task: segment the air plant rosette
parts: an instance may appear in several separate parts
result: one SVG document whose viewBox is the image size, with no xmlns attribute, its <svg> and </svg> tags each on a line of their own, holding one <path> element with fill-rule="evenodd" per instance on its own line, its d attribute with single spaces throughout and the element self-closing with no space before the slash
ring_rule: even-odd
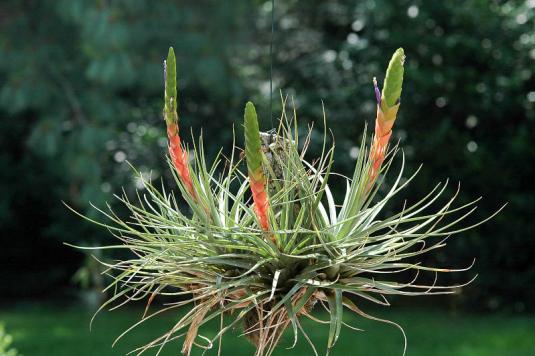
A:
<svg viewBox="0 0 535 356">
<path fill-rule="evenodd" d="M 294 345 L 300 334 L 309 342 L 314 353 L 318 354 L 301 323 L 304 317 L 320 322 L 313 314 L 322 306 L 328 313 L 327 353 L 333 348 L 345 323 L 342 316 L 345 311 L 400 327 L 393 322 L 369 315 L 359 307 L 359 299 L 387 306 L 389 295 L 417 296 L 454 293 L 461 285 L 422 284 L 418 280 L 400 281 L 405 272 L 440 274 L 467 270 L 430 267 L 417 262 L 418 256 L 444 246 L 447 238 L 483 223 L 491 217 L 469 226 L 458 226 L 474 211 L 476 201 L 453 207 L 456 194 L 436 209 L 436 203 L 446 190 L 446 184 L 437 184 L 430 193 L 415 203 L 385 217 L 384 207 L 410 183 L 416 173 L 404 180 L 404 157 L 397 145 L 390 145 L 392 129 L 399 109 L 405 61 L 403 49 L 397 49 L 389 63 L 382 92 L 374 79 L 377 108 L 375 131 L 368 149 L 365 129 L 352 177 L 337 176 L 337 184 L 343 178 L 346 189 L 343 201 L 337 203 L 329 185 L 334 157 L 334 145 L 328 146 L 325 127 L 321 155 L 312 161 L 307 161 L 306 152 L 311 139 L 311 131 L 303 138 L 298 134 L 295 109 L 288 115 L 285 100 L 276 133 L 261 133 L 254 104 L 246 103 L 244 119 L 245 147 L 241 155 L 232 150 L 229 157 L 219 154 L 211 165 L 207 165 L 201 138 L 189 152 L 180 140 L 175 55 L 171 47 L 165 65 L 165 101 L 163 113 L 167 127 L 170 166 L 179 192 L 189 208 L 183 209 L 174 193 L 156 187 L 141 174 L 145 189 L 139 192 L 135 204 L 126 196 L 117 197 L 130 211 L 130 219 L 122 220 L 111 210 L 99 210 L 108 220 L 104 222 L 90 220 L 108 229 L 122 244 L 105 247 L 131 250 L 131 259 L 105 264 L 113 281 L 106 289 L 115 293 L 101 308 L 117 307 L 132 301 L 146 300 L 147 309 L 141 320 L 123 333 L 119 338 L 148 319 L 189 306 L 172 328 L 151 342 L 134 350 L 138 355 L 151 349 L 161 350 L 172 340 L 183 338 L 182 353 L 190 355 L 193 345 L 210 350 L 217 342 L 220 353 L 223 334 L 238 327 L 256 348 L 255 355 L 271 355 L 287 328 L 293 333 Z M 201 335 L 202 326 L 213 318 L 220 321 L 220 330 L 211 339 Z M 379 190 L 395 158 L 400 160 L 400 168 L 387 189 Z M 150 306 L 159 296 L 174 300 L 149 314 Z"/>
</svg>

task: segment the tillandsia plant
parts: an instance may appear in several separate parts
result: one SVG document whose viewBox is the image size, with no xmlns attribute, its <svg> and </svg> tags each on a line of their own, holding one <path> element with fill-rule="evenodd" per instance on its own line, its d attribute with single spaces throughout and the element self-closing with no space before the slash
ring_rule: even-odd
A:
<svg viewBox="0 0 535 356">
<path fill-rule="evenodd" d="M 109 229 L 122 243 L 107 248 L 129 249 L 132 258 L 105 265 L 113 281 L 106 289 L 116 293 L 100 308 L 117 307 L 132 301 L 146 300 L 147 308 L 141 320 L 125 332 L 162 313 L 190 306 L 171 329 L 151 342 L 134 350 L 139 354 L 155 347 L 159 352 L 170 341 L 183 337 L 182 353 L 189 355 L 194 344 L 209 350 L 217 340 L 221 351 L 221 338 L 228 330 L 239 327 L 256 348 L 255 355 L 271 355 L 286 329 L 293 331 L 294 345 L 301 333 L 318 355 L 302 324 L 303 317 L 320 322 L 314 315 L 314 306 L 323 306 L 329 317 L 327 353 L 333 348 L 344 324 L 343 313 L 347 310 L 363 317 L 396 324 L 367 314 L 359 306 L 359 299 L 389 306 L 387 297 L 391 295 L 415 296 L 453 293 L 460 285 L 422 284 L 417 281 L 419 273 L 428 272 L 435 274 L 467 270 L 425 266 L 418 262 L 418 256 L 444 246 L 448 237 L 474 227 L 488 219 L 469 226 L 457 226 L 475 210 L 475 202 L 453 207 L 455 195 L 437 208 L 437 202 L 446 189 L 446 184 L 438 184 L 428 194 L 412 205 L 385 217 L 384 207 L 412 181 L 414 174 L 405 180 L 403 152 L 389 142 L 400 103 L 405 58 L 402 48 L 395 52 L 388 66 L 382 93 L 374 79 L 377 108 L 375 131 L 368 149 L 365 129 L 352 178 L 337 175 L 337 184 L 342 180 L 346 189 L 343 201 L 336 203 L 329 184 L 333 174 L 334 146 L 327 145 L 327 131 L 324 127 L 322 154 L 309 162 L 306 152 L 312 136 L 310 131 L 303 138 L 298 134 L 295 109 L 287 114 L 285 97 L 278 127 L 273 133 L 261 133 L 254 104 L 246 103 L 244 117 L 245 153 L 219 154 L 210 166 L 206 163 L 202 139 L 192 147 L 192 160 L 180 140 L 175 56 L 171 47 L 165 65 L 165 100 L 163 114 L 167 127 L 170 164 L 178 189 L 189 208 L 187 214 L 179 205 L 175 194 L 153 185 L 141 175 L 145 188 L 134 204 L 127 196 L 117 197 L 131 212 L 129 220 L 122 220 L 112 211 L 99 210 L 110 222 L 92 221 Z M 217 318 L 221 329 L 210 339 L 198 333 L 204 323 Z M 379 190 L 394 159 L 399 156 L 401 168 L 387 188 Z M 174 301 L 149 314 L 149 306 L 159 296 Z M 411 270 L 415 275 L 408 281 L 399 281 Z"/>
</svg>

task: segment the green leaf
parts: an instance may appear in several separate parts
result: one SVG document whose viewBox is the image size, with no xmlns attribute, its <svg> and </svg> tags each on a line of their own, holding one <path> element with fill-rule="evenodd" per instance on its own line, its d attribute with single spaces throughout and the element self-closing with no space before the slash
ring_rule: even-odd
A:
<svg viewBox="0 0 535 356">
<path fill-rule="evenodd" d="M 327 296 L 329 308 L 330 316 L 330 324 L 328 342 L 328 348 L 331 349 L 336 342 L 340 334 L 341 329 L 343 312 L 342 295 L 342 289 L 334 289 L 334 293 Z"/>
</svg>

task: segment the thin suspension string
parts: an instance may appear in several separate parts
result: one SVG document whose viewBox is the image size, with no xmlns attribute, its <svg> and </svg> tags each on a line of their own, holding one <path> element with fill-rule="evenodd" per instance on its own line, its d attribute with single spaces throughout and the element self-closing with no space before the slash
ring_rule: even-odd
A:
<svg viewBox="0 0 535 356">
<path fill-rule="evenodd" d="M 273 68 L 274 56 L 273 52 L 274 32 L 274 22 L 275 4 L 275 0 L 272 0 L 271 3 L 272 7 L 271 16 L 271 27 L 270 50 L 270 118 L 271 128 L 274 128 L 273 119 Z"/>
</svg>

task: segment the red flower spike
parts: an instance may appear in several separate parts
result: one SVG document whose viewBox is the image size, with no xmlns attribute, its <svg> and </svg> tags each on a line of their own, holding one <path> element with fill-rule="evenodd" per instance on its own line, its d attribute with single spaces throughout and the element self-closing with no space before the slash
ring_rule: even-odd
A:
<svg viewBox="0 0 535 356">
<path fill-rule="evenodd" d="M 182 182 L 190 196 L 196 201 L 198 200 L 191 177 L 188 162 L 188 152 L 182 149 L 181 140 L 179 134 L 178 115 L 177 111 L 178 101 L 176 77 L 176 60 L 173 48 L 170 47 L 167 59 L 164 63 L 165 95 L 165 100 L 163 112 L 167 127 L 167 134 L 169 142 L 169 154 L 177 172 L 180 180 Z"/>
</svg>

